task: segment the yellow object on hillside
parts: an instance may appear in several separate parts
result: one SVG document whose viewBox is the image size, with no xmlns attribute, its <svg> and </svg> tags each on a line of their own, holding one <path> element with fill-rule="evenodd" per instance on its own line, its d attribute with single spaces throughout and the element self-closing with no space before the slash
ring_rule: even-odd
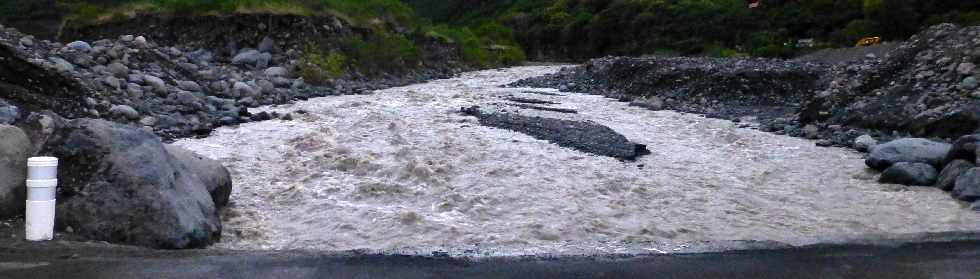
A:
<svg viewBox="0 0 980 279">
<path fill-rule="evenodd" d="M 882 40 L 880 37 L 867 37 L 860 39 L 856 44 L 856 46 L 870 46 L 880 44 Z"/>
</svg>

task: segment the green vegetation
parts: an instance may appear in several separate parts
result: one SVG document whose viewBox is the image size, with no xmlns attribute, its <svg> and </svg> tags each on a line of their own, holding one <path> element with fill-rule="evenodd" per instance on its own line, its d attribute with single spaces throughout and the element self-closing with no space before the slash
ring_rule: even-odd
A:
<svg viewBox="0 0 980 279">
<path fill-rule="evenodd" d="M 812 38 L 818 47 L 851 46 L 860 37 L 879 36 L 887 40 L 903 39 L 929 25 L 944 22 L 964 24 L 980 24 L 980 2 L 956 0 L 917 1 L 911 0 L 763 0 L 760 8 L 750 9 L 746 0 L 404 0 L 146 0 L 129 1 L 108 0 L 8 0 L 0 3 L 0 17 L 32 16 L 49 11 L 54 2 L 70 17 L 83 22 L 102 22 L 120 16 L 132 16 L 140 12 L 207 15 L 239 13 L 264 13 L 338 16 L 357 26 L 378 34 L 356 36 L 332 45 L 343 49 L 345 66 L 355 69 L 374 69 L 385 63 L 396 63 L 394 69 L 408 69 L 419 63 L 419 39 L 457 44 L 462 61 L 474 66 L 487 67 L 510 65 L 524 61 L 526 52 L 540 59 L 583 59 L 607 55 L 704 55 L 721 57 L 742 56 L 788 57 L 805 50 L 796 48 L 796 40 Z"/>
<path fill-rule="evenodd" d="M 929 25 L 944 22 L 964 24 L 980 24 L 980 1 L 946 0 L 925 1 L 907 0 L 764 0 L 760 8 L 750 9 L 746 0 L 461 0 L 455 1 L 433 0 L 405 0 L 424 16 L 441 23 L 470 25 L 484 21 L 495 21 L 514 29 L 515 36 L 528 53 L 540 54 L 547 58 L 561 58 L 582 59 L 606 55 L 635 55 L 665 53 L 722 56 L 733 55 L 731 51 L 758 56 L 791 56 L 800 50 L 794 48 L 797 39 L 812 38 L 821 46 L 851 46 L 859 37 L 880 36 L 887 40 L 901 40 Z"/>
<path fill-rule="evenodd" d="M 310 46 L 305 50 L 295 70 L 307 81 L 316 84 L 322 83 L 329 80 L 339 78 L 344 74 L 348 60 L 345 55 L 335 52 L 325 53 L 319 48 Z"/>
<path fill-rule="evenodd" d="M 42 0 L 41 2 L 54 2 L 74 21 L 82 23 L 98 23 L 125 16 L 133 16 L 139 13 L 174 14 L 187 15 L 218 15 L 238 13 L 259 13 L 308 15 L 332 15 L 339 16 L 353 23 L 369 27 L 385 23 L 385 21 L 406 25 L 416 24 L 417 19 L 412 8 L 397 0 L 147 0 L 125 1 L 90 0 Z"/>
<path fill-rule="evenodd" d="M 367 74 L 375 74 L 397 72 L 415 68 L 418 66 L 421 60 L 419 51 L 414 42 L 402 35 L 386 33 L 387 32 L 372 32 L 363 37 L 350 37 L 345 39 L 342 44 L 344 51 L 350 55 L 351 63 L 358 69 Z"/>
<path fill-rule="evenodd" d="M 428 37 L 454 43 L 459 47 L 460 55 L 465 63 L 482 67 L 519 64 L 526 60 L 524 52 L 514 41 L 514 36 L 510 29 L 498 23 L 489 21 L 475 27 L 451 28 L 446 25 L 429 26 L 420 31 Z"/>
</svg>

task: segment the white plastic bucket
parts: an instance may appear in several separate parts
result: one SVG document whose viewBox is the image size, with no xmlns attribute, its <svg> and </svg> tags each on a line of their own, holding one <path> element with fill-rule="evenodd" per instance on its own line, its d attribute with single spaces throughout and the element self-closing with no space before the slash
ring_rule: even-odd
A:
<svg viewBox="0 0 980 279">
<path fill-rule="evenodd" d="M 28 159 L 28 180 L 49 180 L 57 178 L 58 159 L 54 157 L 33 157 Z"/>
<path fill-rule="evenodd" d="M 26 224 L 25 226 L 26 234 L 25 238 L 30 241 L 39 241 L 52 240 L 54 234 L 53 230 L 54 226 L 55 208 L 56 200 L 50 200 L 48 201 L 27 201 L 26 216 Z"/>
<path fill-rule="evenodd" d="M 48 180 L 26 180 L 27 192 L 27 201 L 48 201 L 56 199 L 56 189 L 58 181 L 55 179 Z"/>
</svg>

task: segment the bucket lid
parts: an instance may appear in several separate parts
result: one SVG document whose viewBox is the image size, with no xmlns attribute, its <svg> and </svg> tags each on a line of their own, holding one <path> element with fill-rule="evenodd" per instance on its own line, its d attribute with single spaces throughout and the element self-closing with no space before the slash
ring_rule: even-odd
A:
<svg viewBox="0 0 980 279">
<path fill-rule="evenodd" d="M 28 167 L 32 167 L 58 166 L 58 158 L 54 157 L 32 157 L 28 159 Z"/>
<path fill-rule="evenodd" d="M 58 179 L 52 179 L 48 180 L 26 180 L 26 186 L 30 188 L 49 188 L 56 187 L 58 183 Z"/>
</svg>

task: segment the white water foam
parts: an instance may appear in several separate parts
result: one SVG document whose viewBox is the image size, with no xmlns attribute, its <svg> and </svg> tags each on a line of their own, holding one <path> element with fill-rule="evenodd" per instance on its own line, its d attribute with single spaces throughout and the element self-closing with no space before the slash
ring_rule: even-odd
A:
<svg viewBox="0 0 980 279">
<path fill-rule="evenodd" d="M 812 141 L 738 128 L 732 122 L 667 111 L 650 111 L 598 96 L 571 93 L 555 96 L 521 93 L 528 89 L 497 88 L 519 79 L 558 71 L 556 66 L 534 66 L 466 73 L 456 78 L 379 91 L 374 94 L 318 98 L 289 105 L 262 109 L 282 112 L 309 111 L 292 121 L 268 121 L 221 128 L 208 138 L 180 140 L 177 144 L 222 162 L 231 170 L 235 183 L 230 206 L 225 212 L 223 240 L 217 247 L 235 249 L 392 250 L 425 253 L 440 249 L 495 251 L 496 255 L 558 253 L 574 247 L 601 253 L 617 253 L 630 246 L 647 245 L 650 251 L 676 251 L 682 248 L 663 243 L 728 240 L 768 240 L 800 245 L 837 238 L 928 232 L 980 230 L 980 216 L 938 189 L 877 184 L 875 174 L 865 169 L 861 154 L 844 149 L 816 147 Z M 461 115 L 458 109 L 473 105 L 498 106 L 510 95 L 561 102 L 560 107 L 579 109 L 579 115 L 525 110 L 520 113 L 593 121 L 610 127 L 635 142 L 647 145 L 652 154 L 628 163 L 575 151 L 515 132 L 479 126 L 475 118 Z"/>
</svg>

